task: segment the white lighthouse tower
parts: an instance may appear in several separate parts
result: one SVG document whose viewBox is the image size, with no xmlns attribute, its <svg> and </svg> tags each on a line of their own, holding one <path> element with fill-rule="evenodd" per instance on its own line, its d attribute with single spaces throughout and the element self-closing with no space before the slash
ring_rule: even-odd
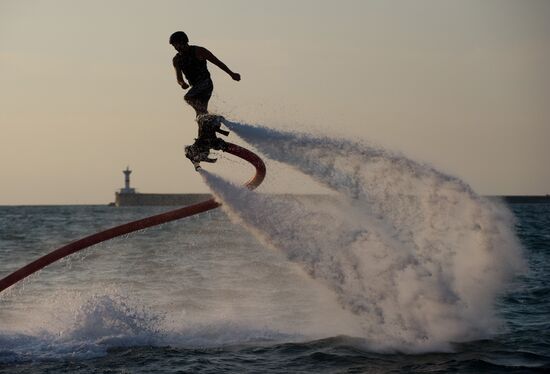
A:
<svg viewBox="0 0 550 374">
<path fill-rule="evenodd" d="M 120 189 L 120 193 L 123 194 L 128 194 L 135 193 L 135 189 L 130 187 L 130 175 L 132 172 L 129 168 L 129 166 L 127 166 L 126 170 L 123 170 L 123 172 L 125 176 L 125 187 Z"/>
</svg>

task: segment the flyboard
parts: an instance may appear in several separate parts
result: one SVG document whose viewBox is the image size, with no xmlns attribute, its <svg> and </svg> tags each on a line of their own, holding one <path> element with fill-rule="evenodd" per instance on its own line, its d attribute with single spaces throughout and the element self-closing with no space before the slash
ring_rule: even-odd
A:
<svg viewBox="0 0 550 374">
<path fill-rule="evenodd" d="M 37 259 L 0 280 L 0 292 L 47 266 L 63 258 L 81 250 L 116 237 L 147 228 L 194 215 L 214 209 L 222 205 L 213 198 L 202 202 L 163 213 L 127 223 L 90 235 L 61 247 Z M 237 145 L 226 142 L 216 137 L 215 132 L 228 135 L 228 132 L 220 129 L 220 123 L 224 118 L 212 115 L 207 115 L 198 119 L 199 125 L 199 137 L 193 145 L 186 147 L 186 155 L 193 163 L 196 169 L 200 169 L 200 161 L 213 162 L 216 160 L 209 157 L 210 148 L 224 151 L 247 161 L 255 167 L 256 173 L 244 186 L 252 190 L 259 186 L 265 178 L 266 170 L 264 162 L 254 153 Z"/>
</svg>

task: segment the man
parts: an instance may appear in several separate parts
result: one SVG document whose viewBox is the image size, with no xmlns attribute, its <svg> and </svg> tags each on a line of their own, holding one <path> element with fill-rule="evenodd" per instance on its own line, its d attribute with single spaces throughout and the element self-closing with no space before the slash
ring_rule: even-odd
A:
<svg viewBox="0 0 550 374">
<path fill-rule="evenodd" d="M 187 103 L 193 107 L 197 116 L 208 113 L 208 103 L 213 90 L 213 84 L 207 66 L 207 61 L 211 62 L 227 73 L 234 81 L 240 81 L 240 74 L 232 72 L 228 67 L 209 51 L 205 48 L 198 46 L 190 46 L 187 35 L 182 31 L 177 31 L 170 36 L 169 42 L 178 52 L 173 59 L 173 65 L 176 71 L 177 81 L 180 86 L 185 90 L 191 86 L 191 88 L 184 97 Z M 185 82 L 183 75 L 184 75 L 189 83 Z"/>
</svg>

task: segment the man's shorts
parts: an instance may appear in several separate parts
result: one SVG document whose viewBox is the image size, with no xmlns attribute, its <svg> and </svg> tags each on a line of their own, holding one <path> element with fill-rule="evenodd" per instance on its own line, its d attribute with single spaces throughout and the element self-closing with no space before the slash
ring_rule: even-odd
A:
<svg viewBox="0 0 550 374">
<path fill-rule="evenodd" d="M 211 79 L 207 79 L 191 87 L 184 97 L 187 102 L 200 102 L 207 103 L 212 95 L 213 87 L 213 83 Z"/>
</svg>

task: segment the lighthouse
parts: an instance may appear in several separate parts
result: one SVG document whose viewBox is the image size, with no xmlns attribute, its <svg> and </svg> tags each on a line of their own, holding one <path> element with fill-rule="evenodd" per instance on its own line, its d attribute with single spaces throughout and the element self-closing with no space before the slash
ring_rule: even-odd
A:
<svg viewBox="0 0 550 374">
<path fill-rule="evenodd" d="M 130 188 L 130 175 L 132 172 L 129 168 L 129 166 L 127 166 L 127 167 L 123 172 L 125 176 L 125 187 L 120 189 L 120 193 L 123 194 L 135 193 L 135 189 L 134 188 Z"/>
</svg>

